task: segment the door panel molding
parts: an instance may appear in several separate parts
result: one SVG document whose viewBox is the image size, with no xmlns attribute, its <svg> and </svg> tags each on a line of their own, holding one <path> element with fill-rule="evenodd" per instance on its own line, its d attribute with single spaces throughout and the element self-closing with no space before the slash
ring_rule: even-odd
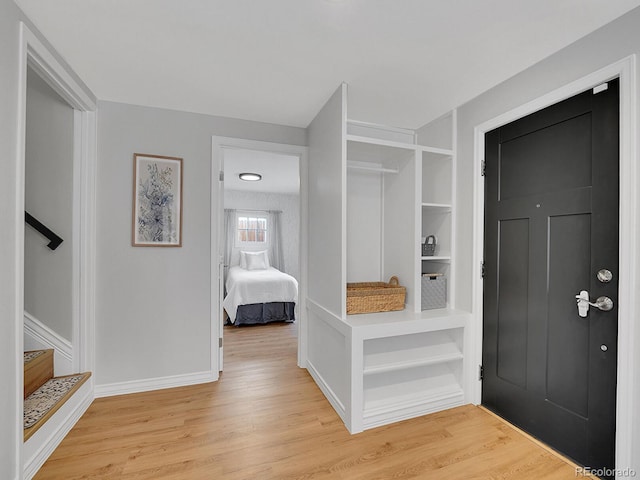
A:
<svg viewBox="0 0 640 480">
<path fill-rule="evenodd" d="M 490 131 L 559 102 L 616 77 L 620 78 L 620 186 L 619 243 L 620 259 L 618 305 L 619 311 L 616 428 L 616 465 L 622 467 L 634 465 L 633 449 L 640 441 L 640 415 L 637 419 L 633 405 L 640 403 L 640 373 L 635 366 L 640 364 L 640 339 L 640 328 L 634 325 L 633 321 L 640 312 L 640 303 L 634 296 L 640 281 L 640 253 L 637 248 L 640 237 L 637 231 L 640 197 L 636 192 L 636 185 L 640 183 L 637 161 L 637 101 L 636 56 L 632 55 L 485 122 L 474 127 L 474 199 L 472 307 L 473 320 L 469 326 L 469 337 L 471 341 L 467 348 L 466 389 L 468 400 L 475 404 L 480 404 L 482 383 L 476 376 L 474 366 L 482 363 L 482 330 L 483 296 L 482 266 L 484 247 L 484 178 L 481 174 L 485 151 L 485 134 Z"/>
</svg>

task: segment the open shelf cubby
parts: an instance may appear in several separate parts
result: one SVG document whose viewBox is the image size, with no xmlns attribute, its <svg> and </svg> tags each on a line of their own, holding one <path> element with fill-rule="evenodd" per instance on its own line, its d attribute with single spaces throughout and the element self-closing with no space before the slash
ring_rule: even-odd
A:
<svg viewBox="0 0 640 480">
<path fill-rule="evenodd" d="M 434 332 L 424 332 L 415 334 L 365 340 L 364 345 L 364 374 L 369 375 L 389 372 L 412 368 L 445 363 L 462 359 L 462 344 L 461 329 L 445 330 Z"/>
</svg>

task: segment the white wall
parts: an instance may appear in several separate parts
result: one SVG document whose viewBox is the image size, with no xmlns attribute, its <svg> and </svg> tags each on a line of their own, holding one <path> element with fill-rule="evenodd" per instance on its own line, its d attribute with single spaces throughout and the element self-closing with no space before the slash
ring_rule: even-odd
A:
<svg viewBox="0 0 640 480">
<path fill-rule="evenodd" d="M 124 382 L 192 374 L 210 370 L 212 289 L 210 275 L 211 195 L 217 195 L 217 183 L 211 186 L 211 138 L 215 135 L 305 146 L 306 134 L 304 129 L 101 101 L 98 108 L 97 288 L 96 311 L 96 387 Z M 133 152 L 183 157 L 183 244 L 181 248 L 131 247 Z"/>
<path fill-rule="evenodd" d="M 73 109 L 45 82 L 32 70 L 28 68 L 26 111 L 25 188 L 25 209 L 64 240 L 54 252 L 47 247 L 48 240 L 31 227 L 25 227 L 24 309 L 59 335 L 68 340 L 72 339 L 72 220 L 73 198 Z"/>
<path fill-rule="evenodd" d="M 382 177 L 382 173 L 354 169 L 347 171 L 347 282 L 361 282 L 382 281 L 382 267 L 381 263 L 382 255 Z"/>
<path fill-rule="evenodd" d="M 243 210 L 281 210 L 281 240 L 284 262 L 283 271 L 300 281 L 299 251 L 300 233 L 300 196 L 296 194 L 285 194 L 231 190 L 225 189 L 224 196 L 224 208 Z"/>
<path fill-rule="evenodd" d="M 346 243 L 346 107 L 347 87 L 343 83 L 328 100 L 308 127 L 309 155 L 308 186 L 308 299 L 340 318 L 346 313 L 346 263 L 345 259 Z"/>
<path fill-rule="evenodd" d="M 474 152 L 474 127 L 600 69 L 632 54 L 640 54 L 640 8 L 631 12 L 481 95 L 458 109 L 458 141 L 457 186 L 456 263 L 456 307 L 468 310 L 472 309 L 473 228 Z M 640 352 L 636 351 L 634 360 L 621 368 L 634 368 L 632 390 L 633 398 L 640 400 Z M 632 451 L 640 453 L 640 412 L 635 407 L 632 422 L 633 438 Z M 619 465 L 640 471 L 640 455 L 635 454 L 634 465 Z M 636 256 L 636 271 L 640 270 L 640 256 Z M 638 104 L 632 106 L 637 113 Z"/>
<path fill-rule="evenodd" d="M 416 131 L 417 137 L 417 143 L 421 145 L 446 149 L 452 149 L 452 135 L 451 128 L 452 118 L 452 113 L 450 112 L 433 121 Z"/>
</svg>

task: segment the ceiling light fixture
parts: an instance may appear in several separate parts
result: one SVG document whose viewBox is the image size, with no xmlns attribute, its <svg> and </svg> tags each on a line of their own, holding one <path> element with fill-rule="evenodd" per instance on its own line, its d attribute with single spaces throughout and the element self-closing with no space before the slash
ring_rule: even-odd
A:
<svg viewBox="0 0 640 480">
<path fill-rule="evenodd" d="M 260 174 L 254 173 L 240 173 L 239 176 L 240 179 L 246 181 L 259 181 L 263 178 Z"/>
</svg>

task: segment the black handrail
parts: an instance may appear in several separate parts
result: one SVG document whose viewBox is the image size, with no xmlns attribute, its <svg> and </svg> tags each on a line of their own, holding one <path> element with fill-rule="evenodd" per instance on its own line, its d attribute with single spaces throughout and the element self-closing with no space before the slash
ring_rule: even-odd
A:
<svg viewBox="0 0 640 480">
<path fill-rule="evenodd" d="M 47 245 L 51 250 L 55 250 L 63 241 L 63 239 L 57 235 L 51 230 L 27 212 L 25 211 L 25 222 L 47 238 L 51 242 Z"/>
</svg>

